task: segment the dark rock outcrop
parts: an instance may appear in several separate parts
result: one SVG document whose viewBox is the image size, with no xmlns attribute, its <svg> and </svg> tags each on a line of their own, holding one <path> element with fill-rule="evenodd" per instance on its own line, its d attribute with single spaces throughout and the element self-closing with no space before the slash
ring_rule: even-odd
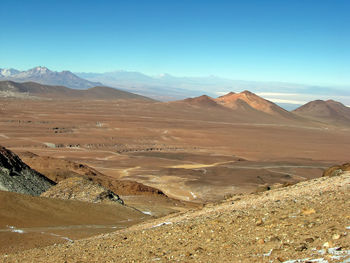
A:
<svg viewBox="0 0 350 263">
<path fill-rule="evenodd" d="M 15 154 L 9 150 L 4 147 L 0 146 L 0 190 L 20 193 L 34 195 L 32 196 L 37 196 L 44 192 L 54 185 L 55 183 L 43 175 L 32 169 L 27 165 Z"/>
</svg>

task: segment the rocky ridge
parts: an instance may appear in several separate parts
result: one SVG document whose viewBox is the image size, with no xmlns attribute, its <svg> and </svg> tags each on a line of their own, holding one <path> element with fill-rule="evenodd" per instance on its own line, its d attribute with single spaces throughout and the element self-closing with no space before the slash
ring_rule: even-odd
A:
<svg viewBox="0 0 350 263">
<path fill-rule="evenodd" d="M 116 194 L 110 190 L 85 178 L 79 177 L 72 177 L 59 182 L 58 184 L 52 187 L 45 192 L 41 194 L 42 197 L 55 198 L 66 200 L 74 200 L 88 202 L 96 203 L 105 202 L 116 202 L 120 204 L 124 204 L 123 200 Z"/>
<path fill-rule="evenodd" d="M 15 154 L 9 150 L 4 147 L 0 146 L 0 190 L 28 194 L 32 195 L 37 196 L 48 189 L 56 183 L 47 178 L 43 175 L 32 169 L 27 165 Z"/>
</svg>

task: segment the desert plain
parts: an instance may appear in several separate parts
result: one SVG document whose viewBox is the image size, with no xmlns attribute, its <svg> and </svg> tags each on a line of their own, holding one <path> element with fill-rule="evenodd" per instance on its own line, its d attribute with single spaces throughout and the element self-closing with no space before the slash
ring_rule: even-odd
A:
<svg viewBox="0 0 350 263">
<path fill-rule="evenodd" d="M 71 214 L 71 220 L 64 219 L 65 212 L 50 222 L 50 211 L 41 215 L 28 213 L 26 222 L 18 221 L 16 228 L 24 228 L 26 233 L 19 239 L 18 232 L 11 230 L 11 218 L 2 220 L 0 234 L 5 241 L 1 252 L 8 253 L 30 248 L 65 242 L 104 233 L 112 232 L 149 219 L 200 207 L 206 204 L 221 201 L 241 193 L 252 193 L 294 184 L 298 182 L 321 177 L 326 167 L 348 161 L 350 145 L 350 127 L 345 125 L 339 126 L 303 118 L 289 113 L 275 114 L 263 114 L 257 110 L 231 109 L 212 104 L 206 97 L 173 102 L 163 102 L 126 99 L 86 99 L 38 98 L 34 99 L 0 98 L 0 143 L 15 153 L 32 168 L 56 181 L 69 177 L 71 173 L 95 176 L 97 182 L 110 186 L 125 202 L 127 206 L 138 209 L 134 211 L 118 212 L 118 222 L 112 220 L 113 210 L 91 204 L 88 208 L 76 205 L 73 201 L 57 201 L 49 206 L 53 211 L 63 207 L 71 207 L 77 214 Z M 82 209 L 91 209 L 86 216 L 78 212 Z M 102 219 L 97 217 L 103 210 L 108 215 Z M 23 218 L 23 214 L 19 213 L 13 217 Z M 14 206 L 8 205 L 6 212 Z M 121 188 L 119 182 L 125 182 Z"/>
</svg>

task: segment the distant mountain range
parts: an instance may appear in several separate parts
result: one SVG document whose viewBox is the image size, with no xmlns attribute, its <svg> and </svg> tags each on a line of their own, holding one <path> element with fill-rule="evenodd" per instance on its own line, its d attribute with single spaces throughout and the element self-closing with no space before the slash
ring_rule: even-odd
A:
<svg viewBox="0 0 350 263">
<path fill-rule="evenodd" d="M 167 74 L 163 74 L 156 76 L 150 76 L 139 72 L 125 71 L 120 70 L 111 72 L 99 73 L 86 73 L 82 72 L 74 73 L 67 71 L 58 72 L 52 71 L 45 67 L 36 67 L 26 71 L 21 71 L 14 69 L 0 69 L 0 80 L 11 80 L 17 82 L 26 82 L 30 81 L 48 85 L 65 86 L 74 89 L 86 89 L 97 86 L 108 86 L 145 96 L 158 100 L 165 101 L 179 100 L 191 97 L 197 97 L 204 93 L 212 97 L 216 97 L 232 91 L 248 90 L 289 110 L 292 110 L 310 101 L 318 99 L 332 99 L 341 102 L 346 105 L 350 105 L 350 91 L 348 87 L 323 87 L 311 85 L 277 82 L 267 82 L 234 80 L 215 76 L 201 77 L 178 77 Z"/>
<path fill-rule="evenodd" d="M 137 72 L 124 71 L 123 70 L 103 73 L 75 73 L 80 77 L 84 78 L 91 81 L 100 82 L 112 87 L 117 87 L 132 92 L 154 98 L 162 101 L 179 100 L 188 97 L 194 97 L 199 96 L 204 93 L 212 97 L 225 94 L 231 91 L 249 90 L 289 110 L 295 109 L 309 101 L 317 99 L 332 99 L 343 102 L 343 103 L 350 106 L 350 91 L 348 87 L 339 87 L 325 86 L 309 85 L 281 82 L 269 82 L 253 81 L 235 80 L 215 76 L 201 77 L 178 77 L 167 74 L 163 74 L 156 76 L 150 76 Z"/>
<path fill-rule="evenodd" d="M 146 75 L 139 72 L 121 71 L 112 71 L 114 72 L 98 73 L 76 73 L 79 77 L 87 79 L 91 81 L 101 82 L 108 86 L 121 88 L 131 92 L 144 95 L 158 100 L 165 101 L 182 99 L 193 96 L 197 96 L 205 92 L 214 97 L 215 92 L 210 90 L 213 86 L 219 84 L 211 78 L 205 78 L 201 79 L 195 78 L 187 78 L 175 77 L 168 74 L 163 74 L 155 77 Z"/>
<path fill-rule="evenodd" d="M 350 126 L 350 108 L 337 101 L 331 100 L 324 101 L 320 100 L 311 101 L 293 111 L 288 111 L 274 103 L 246 90 L 239 93 L 230 92 L 224 95 L 214 98 L 206 95 L 170 102 L 167 104 L 174 106 L 174 111 L 181 111 L 188 107 L 189 112 L 196 111 L 205 111 L 214 116 L 219 116 L 222 114 L 229 116 L 228 119 L 235 119 L 239 122 L 249 122 L 258 123 L 262 121 L 269 123 L 286 122 L 299 123 L 307 121 L 318 122 L 335 125 L 342 125 Z M 155 102 L 151 98 L 112 88 L 103 86 L 99 86 L 83 90 L 72 89 L 62 86 L 45 85 L 33 82 L 29 82 L 19 83 L 11 81 L 0 81 L 0 97 L 32 99 L 38 98 L 88 100 L 115 100 L 124 99 L 128 100 L 132 99 L 144 102 Z"/>
<path fill-rule="evenodd" d="M 68 71 L 57 72 L 49 70 L 48 68 L 39 66 L 25 71 L 21 71 L 14 69 L 0 69 L 0 80 L 10 80 L 18 82 L 35 82 L 48 85 L 56 85 L 65 86 L 74 89 L 86 89 L 97 86 L 102 86 L 101 82 L 94 82 L 83 79 Z"/>
</svg>

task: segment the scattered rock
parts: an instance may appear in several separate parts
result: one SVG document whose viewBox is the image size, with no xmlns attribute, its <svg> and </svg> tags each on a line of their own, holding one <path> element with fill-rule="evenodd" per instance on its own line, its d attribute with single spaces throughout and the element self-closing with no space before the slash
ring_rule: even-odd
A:
<svg viewBox="0 0 350 263">
<path fill-rule="evenodd" d="M 295 251 L 303 251 L 308 249 L 307 245 L 304 243 L 301 244 L 295 248 Z"/>
<path fill-rule="evenodd" d="M 265 243 L 264 239 L 259 239 L 258 238 L 257 243 L 261 245 L 265 244 Z"/>
<path fill-rule="evenodd" d="M 280 262 L 285 262 L 286 260 L 285 259 L 281 257 L 277 257 L 276 259 Z"/>
<path fill-rule="evenodd" d="M 329 242 L 325 242 L 323 245 L 323 247 L 327 248 L 332 247 L 333 247 L 333 244 L 330 240 Z"/>
<path fill-rule="evenodd" d="M 270 238 L 270 242 L 280 242 L 281 241 L 279 237 L 275 236 Z"/>
<path fill-rule="evenodd" d="M 307 238 L 306 237 L 305 242 L 309 243 L 313 243 L 314 241 L 314 239 L 312 238 Z"/>
<path fill-rule="evenodd" d="M 322 176 L 325 177 L 329 177 L 338 176 L 344 173 L 344 171 L 350 171 L 350 163 L 346 163 L 341 165 L 336 165 L 329 168 L 324 171 Z"/>
<path fill-rule="evenodd" d="M 257 227 L 258 226 L 261 226 L 263 224 L 263 220 L 262 219 L 258 219 L 256 222 Z"/>
<path fill-rule="evenodd" d="M 303 209 L 302 212 L 303 215 L 309 215 L 314 214 L 317 212 L 312 208 L 310 209 Z"/>
<path fill-rule="evenodd" d="M 271 189 L 270 186 L 266 185 L 261 185 L 257 187 L 255 192 L 258 193 L 267 191 Z"/>
<path fill-rule="evenodd" d="M 338 234 L 334 234 L 332 237 L 333 240 L 336 240 L 340 239 L 340 235 Z"/>
<path fill-rule="evenodd" d="M 73 177 L 62 181 L 42 194 L 40 195 L 44 197 L 63 199 L 66 200 L 76 200 L 80 201 L 97 203 L 106 201 L 115 202 L 122 204 L 124 204 L 123 200 L 116 194 L 100 185 L 82 177 Z"/>
</svg>

